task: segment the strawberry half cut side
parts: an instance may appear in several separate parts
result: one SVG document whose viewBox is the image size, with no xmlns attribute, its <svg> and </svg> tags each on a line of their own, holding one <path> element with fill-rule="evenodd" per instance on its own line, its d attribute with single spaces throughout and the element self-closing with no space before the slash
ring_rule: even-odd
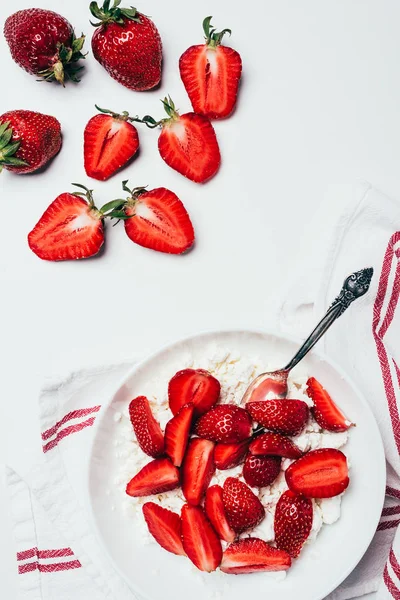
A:
<svg viewBox="0 0 400 600">
<path fill-rule="evenodd" d="M 101 113 L 91 118 L 85 127 L 84 136 L 84 166 L 88 176 L 104 182 L 129 162 L 139 149 L 139 139 L 137 130 L 130 121 L 132 120 L 127 112 L 120 114 L 95 106 Z"/>
<path fill-rule="evenodd" d="M 275 513 L 274 522 L 275 540 L 277 548 L 287 551 L 294 559 L 298 556 L 311 531 L 313 519 L 313 512 L 312 501 L 304 496 L 296 494 L 289 490 L 282 494 L 277 504 Z"/>
<path fill-rule="evenodd" d="M 185 452 L 188 442 L 193 416 L 194 408 L 193 404 L 189 404 L 182 407 L 178 414 L 167 423 L 165 433 L 165 449 L 172 462 L 175 466 L 180 467 L 182 463 Z"/>
<path fill-rule="evenodd" d="M 292 441 L 290 438 L 276 433 L 267 432 L 255 438 L 251 443 L 249 449 L 253 455 L 270 456 L 278 456 L 293 459 L 297 459 L 301 457 L 303 453 Z"/>
<path fill-rule="evenodd" d="M 215 466 L 213 457 L 214 449 L 214 443 L 208 440 L 195 438 L 189 441 L 182 467 L 182 491 L 188 503 L 192 505 L 198 505 L 202 500 L 215 471 Z"/>
<path fill-rule="evenodd" d="M 207 17 L 203 22 L 203 28 L 206 38 L 206 44 L 192 46 L 186 50 L 180 58 L 179 63 L 180 74 L 194 110 L 198 114 L 202 114 L 215 119 L 227 117 L 232 113 L 235 107 L 242 67 L 242 62 L 239 53 L 233 49 L 221 45 L 222 39 L 226 33 L 232 33 L 228 28 L 218 32 L 210 26 L 212 17 Z"/>
<path fill-rule="evenodd" d="M 28 235 L 28 244 L 32 251 L 41 259 L 51 261 L 71 260 L 87 258 L 96 255 L 100 250 L 104 242 L 103 214 L 95 207 L 92 192 L 79 185 L 78 187 L 83 188 L 86 193 L 64 193 L 58 196 L 49 206 L 33 229 Z"/>
<path fill-rule="evenodd" d="M 152 502 L 148 502 L 143 505 L 142 509 L 144 517 L 150 533 L 162 548 L 176 555 L 184 555 L 186 554 L 183 548 L 181 537 L 182 530 L 181 519 L 179 515 Z"/>
<path fill-rule="evenodd" d="M 207 516 L 220 538 L 221 539 L 227 542 L 233 542 L 236 536 L 235 532 L 230 526 L 227 519 L 223 502 L 223 490 L 218 484 L 213 486 L 209 487 L 206 493 L 205 504 L 205 511 Z"/>
<path fill-rule="evenodd" d="M 324 429 L 335 432 L 342 432 L 348 430 L 352 423 L 345 417 L 326 390 L 323 387 L 313 376 L 307 380 L 307 395 L 313 400 L 314 404 L 312 411 L 315 419 L 320 426 Z"/>
<path fill-rule="evenodd" d="M 202 369 L 185 369 L 176 373 L 169 382 L 168 389 L 169 407 L 175 416 L 183 406 L 188 403 L 193 403 L 195 410 L 195 416 L 199 416 L 212 408 L 218 400 L 220 395 L 220 382 L 207 371 Z"/>
<path fill-rule="evenodd" d="M 285 473 L 286 481 L 290 489 L 297 494 L 303 494 L 308 497 L 313 498 L 327 498 L 339 495 L 345 491 L 349 484 L 348 468 L 346 456 L 341 451 L 336 449 L 326 448 L 311 451 L 290 465 Z"/>
<path fill-rule="evenodd" d="M 152 461 L 146 465 L 131 479 L 126 488 L 126 493 L 133 497 L 139 497 L 163 493 L 175 489 L 179 487 L 180 479 L 179 470 L 166 458 L 160 458 Z"/>
<path fill-rule="evenodd" d="M 164 437 L 160 425 L 153 416 L 148 399 L 143 395 L 132 400 L 129 406 L 129 413 L 131 422 L 139 445 L 145 454 L 156 458 L 164 454 Z"/>
<path fill-rule="evenodd" d="M 244 461 L 248 450 L 250 440 L 245 440 L 238 443 L 232 443 L 228 444 L 220 443 L 215 446 L 214 455 L 214 460 L 216 468 L 220 470 L 225 470 L 236 467 Z"/>
<path fill-rule="evenodd" d="M 224 552 L 221 565 L 221 571 L 228 574 L 246 574 L 264 571 L 281 571 L 288 570 L 291 565 L 291 560 L 290 556 L 287 552 L 272 547 L 264 541 L 258 538 L 251 537 L 239 540 L 228 547 Z"/>
<path fill-rule="evenodd" d="M 182 539 L 184 550 L 189 558 L 199 570 L 209 572 L 216 570 L 220 564 L 222 559 L 222 552 L 221 543 L 217 535 L 201 507 L 193 506 L 187 504 L 183 506 L 181 515 L 182 519 Z"/>
</svg>

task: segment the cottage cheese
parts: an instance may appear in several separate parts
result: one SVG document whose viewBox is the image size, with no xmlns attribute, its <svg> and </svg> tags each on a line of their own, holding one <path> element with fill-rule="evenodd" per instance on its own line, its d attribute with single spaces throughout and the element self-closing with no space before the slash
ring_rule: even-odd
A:
<svg viewBox="0 0 400 600">
<path fill-rule="evenodd" d="M 154 380 L 154 395 L 148 398 L 153 411 L 163 429 L 172 416 L 169 409 L 167 392 L 168 382 L 177 370 L 188 368 L 203 368 L 211 372 L 219 381 L 221 385 L 220 403 L 233 403 L 239 405 L 248 386 L 259 373 L 274 369 L 259 357 L 244 357 L 235 351 L 215 346 L 204 349 L 204 359 L 195 361 L 189 353 L 173 371 L 163 378 Z M 149 498 L 131 498 L 125 494 L 126 483 L 144 466 L 153 459 L 143 453 L 136 440 L 130 421 L 127 406 L 124 413 L 116 412 L 114 416 L 116 430 L 115 443 L 115 456 L 119 465 L 114 483 L 120 494 L 122 507 L 135 521 L 135 528 L 144 544 L 156 543 L 148 531 L 142 513 L 141 507 Z M 282 471 L 272 485 L 262 488 L 253 488 L 253 492 L 259 497 L 266 510 L 266 517 L 251 533 L 244 533 L 241 537 L 257 536 L 268 542 L 274 542 L 274 516 L 277 503 L 282 493 L 288 488 L 284 472 L 293 461 L 285 458 L 282 462 Z M 311 417 L 303 433 L 291 439 L 304 451 L 325 447 L 341 448 L 347 443 L 348 433 L 332 433 L 323 431 Z M 313 500 L 313 519 L 312 530 L 307 543 L 314 541 L 323 526 L 336 522 L 340 518 L 341 496 L 333 498 Z M 175 512 L 179 513 L 185 501 L 181 488 L 151 497 L 151 501 L 155 502 Z M 313 404 L 306 392 L 307 374 L 288 379 L 288 398 L 304 400 L 311 408 Z M 210 485 L 218 484 L 222 486 L 227 477 L 237 476 L 243 481 L 242 466 L 224 471 L 217 470 Z M 281 579 L 285 573 L 272 574 Z"/>
</svg>

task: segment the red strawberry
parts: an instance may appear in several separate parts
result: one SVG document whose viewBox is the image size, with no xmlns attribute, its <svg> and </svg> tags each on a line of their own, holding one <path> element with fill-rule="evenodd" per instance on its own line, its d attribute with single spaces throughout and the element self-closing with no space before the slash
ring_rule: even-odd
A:
<svg viewBox="0 0 400 600">
<path fill-rule="evenodd" d="M 178 414 L 167 423 L 165 431 L 165 449 L 172 462 L 175 466 L 180 467 L 182 463 L 185 452 L 188 442 L 193 416 L 194 408 L 193 404 L 189 404 L 182 407 Z"/>
<path fill-rule="evenodd" d="M 226 479 L 223 488 L 223 503 L 225 508 L 227 519 L 229 524 L 235 532 L 240 533 L 249 529 L 255 528 L 265 517 L 265 509 L 256 495 L 252 492 L 248 486 L 235 478 L 230 477 Z"/>
<path fill-rule="evenodd" d="M 209 487 L 206 493 L 205 504 L 205 511 L 207 516 L 220 538 L 228 542 L 233 542 L 236 536 L 235 533 L 228 523 L 223 502 L 223 490 L 218 484 L 213 486 Z"/>
<path fill-rule="evenodd" d="M 76 40 L 72 25 L 63 17 L 53 11 L 35 8 L 17 11 L 6 20 L 4 28 L 4 34 L 10 48 L 11 54 L 15 62 L 29 73 L 36 75 L 47 81 L 56 80 L 63 85 L 66 78 L 78 82 L 77 74 L 82 68 L 77 62 L 85 57 L 81 52 L 86 36 L 82 36 Z"/>
<path fill-rule="evenodd" d="M 149 531 L 161 547 L 168 551 L 177 555 L 184 555 L 186 554 L 183 548 L 181 537 L 181 519 L 179 515 L 152 502 L 146 502 L 142 508 L 143 514 L 148 527 Z"/>
<path fill-rule="evenodd" d="M 179 470 L 166 458 L 158 458 L 145 465 L 128 483 L 126 489 L 127 494 L 133 497 L 138 497 L 159 494 L 175 489 L 179 486 L 180 480 Z"/>
<path fill-rule="evenodd" d="M 238 443 L 222 444 L 222 443 L 215 445 L 214 456 L 214 461 L 217 469 L 224 470 L 232 468 L 237 466 L 243 462 L 248 450 L 250 440 L 245 440 Z"/>
<path fill-rule="evenodd" d="M 3 168 L 18 173 L 31 173 L 45 166 L 59 151 L 62 145 L 61 128 L 59 121 L 54 117 L 26 110 L 15 110 L 0 115 L 0 172 Z"/>
<path fill-rule="evenodd" d="M 203 27 L 206 38 L 206 44 L 192 46 L 186 50 L 180 58 L 179 65 L 181 77 L 192 104 L 194 111 L 198 114 L 203 114 L 210 118 L 221 118 L 229 116 L 232 112 L 235 106 L 238 89 L 242 68 L 242 62 L 239 54 L 234 49 L 220 45 L 223 37 L 226 33 L 231 33 L 230 29 L 225 29 L 220 32 L 210 28 L 212 16 L 203 20 Z"/>
<path fill-rule="evenodd" d="M 182 489 L 185 497 L 189 504 L 196 505 L 200 504 L 212 478 L 215 471 L 215 467 L 213 458 L 214 444 L 210 441 L 198 438 L 194 438 L 189 442 L 182 467 Z"/>
<path fill-rule="evenodd" d="M 92 38 L 92 48 L 95 59 L 104 67 L 111 77 L 129 89 L 139 91 L 148 90 L 158 85 L 161 79 L 162 45 L 159 33 L 154 23 L 146 16 L 140 13 L 134 8 L 119 8 L 121 0 L 114 0 L 114 4 L 110 8 L 110 0 L 105 0 L 101 9 L 96 2 L 91 2 L 90 7 L 91 13 L 99 22 L 91 24 L 97 28 Z"/>
<path fill-rule="evenodd" d="M 287 552 L 294 558 L 298 556 L 311 531 L 313 519 L 313 509 L 311 500 L 302 495 L 298 495 L 289 490 L 282 494 L 277 504 L 274 520 L 275 541 L 278 548 Z"/>
<path fill-rule="evenodd" d="M 186 369 L 176 373 L 169 383 L 168 388 L 169 406 L 174 415 L 178 413 L 181 407 L 189 402 L 194 404 L 195 409 L 195 415 L 199 416 L 211 409 L 218 400 L 220 393 L 220 382 L 207 371 L 202 369 Z"/>
<path fill-rule="evenodd" d="M 287 552 L 272 547 L 264 541 L 258 538 L 251 537 L 239 540 L 228 547 L 223 554 L 222 562 L 220 567 L 221 571 L 230 574 L 243 574 L 264 571 L 281 571 L 289 569 L 291 565 L 291 558 Z"/>
<path fill-rule="evenodd" d="M 202 508 L 185 504 L 182 509 L 182 539 L 184 550 L 189 558 L 199 570 L 209 572 L 216 570 L 220 564 L 222 559 L 222 552 L 221 543 L 216 533 L 204 513 Z"/>
<path fill-rule="evenodd" d="M 285 435 L 297 435 L 302 431 L 308 420 L 309 412 L 307 404 L 300 400 L 295 400 L 277 399 L 275 400 L 267 400 L 247 403 L 246 408 L 253 418 L 264 427 L 277 433 Z"/>
<path fill-rule="evenodd" d="M 200 417 L 195 426 L 194 431 L 200 437 L 216 442 L 230 443 L 239 442 L 249 437 L 251 433 L 252 421 L 250 416 L 246 410 L 235 405 L 224 404 L 216 406 Z"/>
<path fill-rule="evenodd" d="M 278 456 L 292 459 L 296 459 L 301 457 L 303 453 L 292 441 L 291 439 L 280 434 L 267 432 L 255 438 L 250 445 L 250 451 L 253 455 L 272 456 Z"/>
<path fill-rule="evenodd" d="M 143 395 L 132 400 L 129 406 L 129 413 L 131 422 L 139 445 L 144 453 L 154 458 L 156 458 L 164 454 L 164 436 L 159 424 L 153 416 L 148 399 Z"/>
<path fill-rule="evenodd" d="M 165 188 L 158 188 L 148 191 L 143 188 L 135 188 L 131 191 L 127 186 L 127 181 L 123 181 L 123 189 L 129 192 L 130 196 L 125 202 L 121 201 L 120 205 L 115 206 L 119 201 L 113 201 L 109 206 L 114 205 L 115 209 L 111 216 L 124 219 L 125 231 L 130 239 L 141 246 L 165 253 L 180 254 L 190 249 L 194 242 L 194 230 L 188 214 L 180 199 L 171 191 Z"/>
<path fill-rule="evenodd" d="M 329 498 L 340 494 L 345 491 L 349 484 L 348 469 L 346 456 L 339 450 L 335 449 L 325 448 L 311 451 L 290 465 L 285 473 L 286 480 L 289 487 L 293 492 L 313 498 Z"/>
<path fill-rule="evenodd" d="M 249 453 L 245 461 L 243 469 L 243 476 L 247 484 L 252 487 L 263 487 L 272 484 L 280 473 L 281 467 L 281 458 L 276 456 L 254 456 Z"/>
<path fill-rule="evenodd" d="M 136 153 L 139 147 L 139 141 L 137 129 L 131 124 L 129 115 L 126 111 L 120 115 L 96 106 L 101 113 L 91 118 L 87 124 L 84 133 L 84 162 L 87 175 L 95 179 L 102 181 L 106 180 L 127 164 Z"/>
<path fill-rule="evenodd" d="M 63 193 L 52 202 L 28 236 L 29 248 L 40 258 L 44 260 L 55 261 L 86 258 L 97 254 L 104 243 L 103 214 L 94 205 L 92 193 L 82 186 L 77 186 L 86 189 L 86 193 Z M 85 201 L 81 196 L 86 197 Z"/>
<path fill-rule="evenodd" d="M 161 125 L 162 129 L 158 142 L 158 146 L 161 157 L 169 166 L 191 180 L 197 183 L 203 183 L 215 175 L 219 168 L 221 159 L 220 152 L 214 128 L 207 117 L 192 112 L 180 115 L 170 97 L 162 101 L 168 117 L 158 121 L 147 115 L 141 120 L 151 128 Z"/>
<path fill-rule="evenodd" d="M 346 418 L 334 402 L 328 393 L 314 377 L 310 377 L 307 382 L 307 393 L 314 403 L 314 407 L 312 410 L 314 417 L 317 422 L 322 428 L 330 431 L 339 432 L 348 430 L 352 424 Z"/>
</svg>

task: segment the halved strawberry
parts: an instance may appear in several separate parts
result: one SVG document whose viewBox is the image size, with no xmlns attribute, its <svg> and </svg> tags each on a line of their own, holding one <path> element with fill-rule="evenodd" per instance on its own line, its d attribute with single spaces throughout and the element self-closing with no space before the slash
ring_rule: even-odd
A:
<svg viewBox="0 0 400 600">
<path fill-rule="evenodd" d="M 291 558 L 287 552 L 272 547 L 264 541 L 258 538 L 250 537 L 238 541 L 230 545 L 224 552 L 220 569 L 227 574 L 244 574 L 265 571 L 281 571 L 289 569 L 291 565 Z"/>
<path fill-rule="evenodd" d="M 280 473 L 281 467 L 281 458 L 277 456 L 255 456 L 249 453 L 246 458 L 243 469 L 243 476 L 247 484 L 252 487 L 263 487 L 272 484 Z"/>
<path fill-rule="evenodd" d="M 275 541 L 278 548 L 287 552 L 294 558 L 298 556 L 311 531 L 313 519 L 313 512 L 312 501 L 303 495 L 298 495 L 289 490 L 282 494 L 277 504 L 275 514 L 274 521 Z"/>
<path fill-rule="evenodd" d="M 207 516 L 220 538 L 228 542 L 233 542 L 236 536 L 235 532 L 230 526 L 227 519 L 223 502 L 223 490 L 218 484 L 213 486 L 209 487 L 206 493 L 205 504 L 205 511 Z"/>
<path fill-rule="evenodd" d="M 169 382 L 168 389 L 169 406 L 174 416 L 178 413 L 182 406 L 188 403 L 193 403 L 195 410 L 195 416 L 199 416 L 211 409 L 218 400 L 220 393 L 220 382 L 207 371 L 202 369 L 185 369 L 176 373 Z"/>
<path fill-rule="evenodd" d="M 286 458 L 295 459 L 300 458 L 303 453 L 292 441 L 291 439 L 280 434 L 267 432 L 255 438 L 251 443 L 249 449 L 253 455 L 270 456 L 278 456 Z"/>
<path fill-rule="evenodd" d="M 303 400 L 285 399 L 277 399 L 275 400 L 269 400 L 253 402 L 247 402 L 246 408 L 253 418 L 256 421 L 269 430 L 286 435 L 297 435 L 302 431 L 307 422 L 309 415 L 309 410 L 307 405 Z"/>
<path fill-rule="evenodd" d="M 228 28 L 220 32 L 210 28 L 212 17 L 207 17 L 202 24 L 206 37 L 206 44 L 192 46 L 184 52 L 179 61 L 179 65 L 181 77 L 195 112 L 213 118 L 221 118 L 229 116 L 232 112 L 235 106 L 242 67 L 241 57 L 234 49 L 220 45 L 225 33 L 231 33 Z"/>
<path fill-rule="evenodd" d="M 132 400 L 129 406 L 129 413 L 131 422 L 139 445 L 143 451 L 150 456 L 156 458 L 164 454 L 164 437 L 160 425 L 153 416 L 148 399 L 143 395 Z"/>
<path fill-rule="evenodd" d="M 187 445 L 193 417 L 194 407 L 191 403 L 182 407 L 178 414 L 167 423 L 165 431 L 165 449 L 167 454 L 171 459 L 172 463 L 177 467 L 181 466 Z"/>
<path fill-rule="evenodd" d="M 216 533 L 204 513 L 202 507 L 192 506 L 187 504 L 182 507 L 182 540 L 184 549 L 188 557 L 195 565 L 199 570 L 209 572 L 216 570 L 220 564 L 222 559 L 222 552 L 221 543 Z"/>
<path fill-rule="evenodd" d="M 158 121 L 147 115 L 141 120 L 148 126 L 152 128 L 162 125 L 162 129 L 158 142 L 159 152 L 162 158 L 169 166 L 194 182 L 203 183 L 215 175 L 219 168 L 221 159 L 218 143 L 214 129 L 210 121 L 207 117 L 192 112 L 180 115 L 170 97 L 162 101 L 168 117 Z"/>
<path fill-rule="evenodd" d="M 74 184 L 84 189 L 86 193 L 64 193 L 58 196 L 49 206 L 28 236 L 28 244 L 32 251 L 42 260 L 56 261 L 87 258 L 98 253 L 104 242 L 103 214 L 95 207 L 92 192 L 80 185 Z"/>
<path fill-rule="evenodd" d="M 235 478 L 230 477 L 226 479 L 223 488 L 223 503 L 225 508 L 227 519 L 229 524 L 235 532 L 239 533 L 255 527 L 265 518 L 265 509 L 258 498 L 247 485 Z"/>
<path fill-rule="evenodd" d="M 146 465 L 131 479 L 126 488 L 126 493 L 133 497 L 139 497 L 162 493 L 178 488 L 180 483 L 180 477 L 179 470 L 166 458 L 160 458 L 152 461 Z"/>
<path fill-rule="evenodd" d="M 208 439 L 215 442 L 230 443 L 236 443 L 248 438 L 251 434 L 252 420 L 247 411 L 242 408 L 235 405 L 223 404 L 214 407 L 200 417 L 195 426 L 194 431 L 200 437 Z"/>
<path fill-rule="evenodd" d="M 137 129 L 129 122 L 130 118 L 127 112 L 119 114 L 95 106 L 102 113 L 91 118 L 85 127 L 84 136 L 84 166 L 88 176 L 101 181 L 108 179 L 127 163 L 136 153 L 139 147 L 139 139 Z"/>
<path fill-rule="evenodd" d="M 315 419 L 320 426 L 328 431 L 339 432 L 348 430 L 352 423 L 345 417 L 326 390 L 323 387 L 313 376 L 307 380 L 307 395 L 313 400 L 314 404 L 312 411 Z"/>
<path fill-rule="evenodd" d="M 237 466 L 243 462 L 247 453 L 250 441 L 251 440 L 245 440 L 241 442 L 225 444 L 220 443 L 215 446 L 214 455 L 214 461 L 217 469 L 224 470 L 232 468 Z"/>
<path fill-rule="evenodd" d="M 208 487 L 215 470 L 215 466 L 213 458 L 214 449 L 214 445 L 211 441 L 199 438 L 195 438 L 189 442 L 182 466 L 182 490 L 185 497 L 189 504 L 196 505 L 200 504 Z"/>
<path fill-rule="evenodd" d="M 290 465 L 285 473 L 286 480 L 289 487 L 293 492 L 313 498 L 329 498 L 340 494 L 345 491 L 349 484 L 348 468 L 346 456 L 341 451 L 336 449 L 326 448 L 311 451 Z"/>
<path fill-rule="evenodd" d="M 161 546 L 166 550 L 177 555 L 184 555 L 186 554 L 183 548 L 181 537 L 182 530 L 181 519 L 179 515 L 152 502 L 146 502 L 142 508 L 143 514 L 150 533 L 158 543 Z"/>
</svg>

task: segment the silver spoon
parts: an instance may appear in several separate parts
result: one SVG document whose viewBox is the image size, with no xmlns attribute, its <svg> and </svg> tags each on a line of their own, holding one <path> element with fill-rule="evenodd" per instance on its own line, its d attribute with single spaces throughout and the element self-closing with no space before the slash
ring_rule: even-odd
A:
<svg viewBox="0 0 400 600">
<path fill-rule="evenodd" d="M 336 319 L 340 317 L 350 305 L 353 301 L 367 293 L 370 285 L 373 274 L 373 268 L 367 268 L 356 272 L 347 277 L 339 294 L 330 307 L 325 315 L 299 349 L 291 360 L 284 368 L 271 372 L 262 373 L 255 378 L 247 389 L 243 397 L 242 404 L 252 401 L 265 400 L 268 394 L 272 392 L 277 397 L 285 397 L 287 393 L 287 381 L 289 373 L 306 355 L 326 332 Z"/>
</svg>

